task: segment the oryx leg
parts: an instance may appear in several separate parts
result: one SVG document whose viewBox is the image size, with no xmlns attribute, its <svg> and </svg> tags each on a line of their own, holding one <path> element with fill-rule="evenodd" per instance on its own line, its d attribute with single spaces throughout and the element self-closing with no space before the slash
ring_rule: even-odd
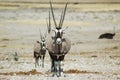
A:
<svg viewBox="0 0 120 80">
<path fill-rule="evenodd" d="M 35 58 L 35 67 L 39 66 L 39 58 Z"/>
<path fill-rule="evenodd" d="M 51 72 L 53 73 L 52 76 L 53 78 L 55 74 L 55 61 L 53 60 L 51 60 Z"/>
<path fill-rule="evenodd" d="M 49 54 L 51 58 L 51 70 L 49 71 L 54 72 L 54 67 L 55 69 L 54 65 L 55 67 L 54 61 L 54 57 L 51 52 L 50 54 L 49 52 Z"/>
<path fill-rule="evenodd" d="M 51 72 L 54 72 L 54 60 L 51 60 Z"/>
<path fill-rule="evenodd" d="M 58 68 L 59 66 L 58 71 L 60 77 L 61 75 L 61 61 L 58 61 Z"/>
<path fill-rule="evenodd" d="M 39 56 L 37 52 L 34 52 L 35 63 L 35 67 L 39 66 L 39 61 L 38 63 L 39 59 Z"/>
<path fill-rule="evenodd" d="M 53 72 L 52 76 L 53 78 L 56 74 L 57 77 L 60 77 L 59 72 L 59 61 L 54 61 L 56 60 L 53 61 L 54 65 L 52 68 L 53 68 L 53 71 L 52 74 Z"/>
<path fill-rule="evenodd" d="M 53 72 L 53 76 L 52 74 L 53 78 L 56 74 L 57 77 L 59 77 L 58 72 L 58 62 L 54 60 L 53 61 L 53 68 L 52 66 Z"/>
<path fill-rule="evenodd" d="M 65 75 L 63 73 L 63 67 L 62 69 L 63 61 L 62 63 L 60 62 L 64 60 L 64 57 L 66 56 L 63 55 L 59 57 L 58 66 L 59 64 L 59 76 L 61 76 L 63 74 L 65 78 Z"/>
<path fill-rule="evenodd" d="M 42 68 L 44 68 L 44 55 L 41 55 L 41 60 L 42 64 L 41 62 Z"/>
<path fill-rule="evenodd" d="M 61 76 L 61 61 L 57 61 L 55 62 L 56 72 L 56 76 L 59 77 Z"/>
</svg>

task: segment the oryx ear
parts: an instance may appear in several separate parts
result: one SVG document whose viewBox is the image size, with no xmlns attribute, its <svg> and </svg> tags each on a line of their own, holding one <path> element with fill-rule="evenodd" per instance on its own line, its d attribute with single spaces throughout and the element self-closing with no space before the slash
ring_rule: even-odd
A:
<svg viewBox="0 0 120 80">
<path fill-rule="evenodd" d="M 37 41 L 35 42 L 39 43 L 41 42 Z"/>
<path fill-rule="evenodd" d="M 65 31 L 68 27 L 68 26 L 64 28 L 63 31 Z"/>
</svg>

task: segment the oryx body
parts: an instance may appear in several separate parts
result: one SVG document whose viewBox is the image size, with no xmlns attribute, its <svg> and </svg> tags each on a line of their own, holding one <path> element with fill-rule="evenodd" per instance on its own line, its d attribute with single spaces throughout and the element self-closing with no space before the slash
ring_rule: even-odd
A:
<svg viewBox="0 0 120 80">
<path fill-rule="evenodd" d="M 45 54 L 46 54 L 46 40 L 45 40 L 46 36 L 44 37 L 43 36 L 40 36 L 41 39 L 41 41 L 36 41 L 36 43 L 34 44 L 34 58 L 35 58 L 35 68 L 38 65 L 39 66 L 39 59 L 41 59 L 41 63 L 43 68 L 44 67 L 44 58 L 45 58 Z M 41 35 L 41 34 L 40 34 Z"/>
<path fill-rule="evenodd" d="M 59 77 L 60 75 L 61 77 L 61 61 L 63 61 L 65 56 L 69 51 L 71 47 L 71 43 L 69 39 L 66 37 L 65 37 L 63 33 L 64 33 L 65 29 L 62 29 L 62 26 L 64 19 L 67 6 L 67 3 L 64 10 L 64 12 L 62 12 L 61 17 L 59 24 L 58 26 L 55 20 L 54 13 L 52 8 L 52 4 L 50 1 L 50 6 L 52 14 L 53 20 L 55 25 L 55 29 L 52 29 L 51 26 L 50 15 L 50 11 L 49 14 L 49 19 L 48 32 L 47 45 L 47 49 L 49 53 L 51 60 L 51 71 L 53 72 L 53 76 L 56 75 Z"/>
<path fill-rule="evenodd" d="M 56 45 L 58 44 L 54 41 L 56 40 L 55 37 L 50 37 L 48 42 L 47 40 L 47 47 L 48 45 L 47 50 L 51 53 L 53 54 L 51 55 L 59 56 L 57 57 L 67 54 L 71 47 L 71 42 L 66 36 L 64 37 L 63 35 L 62 42 L 60 45 Z"/>
<path fill-rule="evenodd" d="M 53 77 L 54 75 L 61 76 L 61 72 L 62 68 L 61 67 L 61 63 L 59 62 L 63 61 L 65 56 L 69 51 L 71 47 L 71 42 L 67 37 L 63 37 L 62 42 L 62 44 L 61 45 L 57 45 L 57 43 L 55 41 L 55 37 L 51 37 L 47 43 L 47 49 L 49 53 L 51 60 L 51 71 L 54 72 Z"/>
</svg>

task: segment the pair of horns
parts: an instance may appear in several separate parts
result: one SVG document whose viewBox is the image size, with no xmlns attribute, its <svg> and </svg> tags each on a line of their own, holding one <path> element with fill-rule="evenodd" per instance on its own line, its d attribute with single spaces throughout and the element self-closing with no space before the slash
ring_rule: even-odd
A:
<svg viewBox="0 0 120 80">
<path fill-rule="evenodd" d="M 40 36 L 41 42 L 44 37 L 45 39 L 46 38 L 47 32 L 46 30 L 46 32 L 44 36 L 45 37 L 42 36 L 41 31 L 39 28 Z"/>
<path fill-rule="evenodd" d="M 68 1 L 65 6 L 64 11 L 62 11 L 61 17 L 59 23 L 59 25 L 57 25 L 54 14 L 52 4 L 50 0 L 50 7 L 52 14 L 53 19 L 55 27 L 58 28 L 62 28 L 62 27 L 64 20 L 66 12 Z M 49 14 L 49 27 L 51 27 L 50 18 L 50 11 Z"/>
</svg>

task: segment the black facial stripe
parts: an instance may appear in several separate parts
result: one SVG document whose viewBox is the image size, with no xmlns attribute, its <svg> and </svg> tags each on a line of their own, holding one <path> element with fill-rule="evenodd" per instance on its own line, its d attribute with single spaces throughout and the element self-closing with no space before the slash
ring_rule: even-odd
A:
<svg viewBox="0 0 120 80">
<path fill-rule="evenodd" d="M 46 43 L 45 42 L 41 42 L 41 48 L 45 47 L 46 45 Z"/>
<path fill-rule="evenodd" d="M 57 38 L 60 38 L 60 34 L 61 35 L 59 31 L 57 34 Z"/>
</svg>

